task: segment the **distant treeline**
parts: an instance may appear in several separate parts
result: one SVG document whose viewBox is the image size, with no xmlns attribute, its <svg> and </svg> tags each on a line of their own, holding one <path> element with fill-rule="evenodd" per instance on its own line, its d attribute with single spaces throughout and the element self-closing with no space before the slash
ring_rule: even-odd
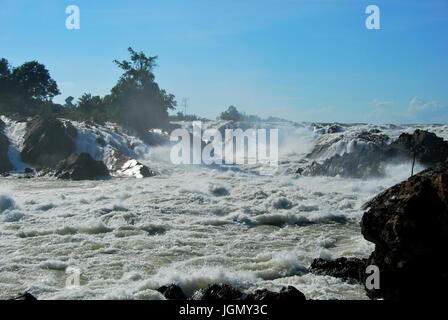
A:
<svg viewBox="0 0 448 320">
<path fill-rule="evenodd" d="M 116 85 L 111 89 L 110 93 L 102 97 L 85 93 L 77 101 L 71 96 L 66 99 L 63 105 L 52 102 L 52 98 L 60 93 L 56 81 L 52 79 L 49 72 L 44 65 L 36 61 L 27 62 L 17 67 L 12 67 L 6 59 L 0 59 L 0 114 L 16 116 L 62 117 L 79 120 L 89 120 L 101 123 L 107 121 L 112 121 L 135 129 L 139 131 L 145 131 L 152 128 L 163 128 L 168 126 L 169 120 L 168 111 L 175 108 L 176 104 L 175 97 L 159 87 L 155 80 L 153 70 L 156 65 L 157 56 L 147 56 L 142 52 L 135 52 L 132 48 L 128 48 L 131 60 L 113 61 L 123 72 Z"/>
<path fill-rule="evenodd" d="M 157 56 L 147 56 L 142 52 L 136 52 L 132 48 L 128 48 L 131 60 L 113 61 L 123 72 L 116 84 L 110 91 L 111 92 L 103 97 L 85 93 L 77 101 L 71 96 L 67 97 L 64 104 L 57 104 L 51 100 L 60 93 L 56 81 L 52 79 L 49 72 L 44 65 L 36 61 L 27 62 L 17 67 L 12 67 L 5 58 L 0 59 L 0 114 L 16 117 L 59 117 L 82 121 L 87 120 L 99 123 L 110 121 L 135 129 L 139 132 L 144 132 L 153 128 L 169 129 L 169 121 L 209 121 L 194 114 L 190 115 L 179 112 L 174 115 L 169 116 L 169 111 L 174 110 L 177 104 L 175 97 L 159 87 L 155 80 L 153 70 L 156 65 Z M 217 118 L 223 120 L 256 122 L 263 121 L 260 117 L 239 112 L 234 106 L 230 106 L 227 110 L 221 113 Z M 276 120 L 270 118 L 266 120 Z"/>
<path fill-rule="evenodd" d="M 255 115 L 246 114 L 245 112 L 239 112 L 235 106 L 229 106 L 227 110 L 223 112 L 218 116 L 218 120 L 240 121 L 245 122 L 281 122 L 288 121 L 281 118 L 273 117 L 269 117 L 265 119 Z"/>
</svg>

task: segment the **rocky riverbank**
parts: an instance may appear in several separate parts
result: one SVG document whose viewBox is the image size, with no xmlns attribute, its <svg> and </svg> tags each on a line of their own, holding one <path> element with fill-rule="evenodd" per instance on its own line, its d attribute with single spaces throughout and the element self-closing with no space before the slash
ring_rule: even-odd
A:
<svg viewBox="0 0 448 320">
<path fill-rule="evenodd" d="M 443 262 L 443 256 L 448 238 L 448 161 L 444 161 L 388 189 L 366 203 L 364 207 L 367 211 L 363 215 L 361 223 L 362 233 L 365 239 L 375 244 L 375 249 L 368 259 L 342 258 L 332 261 L 317 258 L 310 267 L 310 271 L 316 274 L 333 276 L 350 281 L 356 281 L 364 284 L 367 276 L 365 271 L 368 265 L 374 265 L 378 267 L 380 272 L 380 284 L 379 289 L 365 289 L 370 298 L 382 298 L 388 300 L 409 300 L 438 299 L 442 297 L 438 294 L 445 291 L 448 284 L 448 272 Z"/>
</svg>

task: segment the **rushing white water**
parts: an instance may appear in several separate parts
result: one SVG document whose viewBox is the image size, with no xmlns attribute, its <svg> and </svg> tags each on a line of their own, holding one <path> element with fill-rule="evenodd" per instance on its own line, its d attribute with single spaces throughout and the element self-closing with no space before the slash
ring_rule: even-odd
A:
<svg viewBox="0 0 448 320">
<path fill-rule="evenodd" d="M 1 119 L 5 124 L 4 132 L 10 143 L 8 151 L 8 156 L 11 163 L 15 168 L 13 172 L 23 172 L 25 168 L 30 168 L 32 167 L 21 161 L 20 152 L 22 148 L 23 140 L 24 136 L 26 132 L 26 122 L 20 122 L 14 121 L 4 116 L 0 116 Z"/>
<path fill-rule="evenodd" d="M 294 285 L 310 299 L 367 299 L 362 286 L 326 276 L 309 274 L 306 270 L 315 257 L 335 258 L 341 256 L 367 257 L 374 247 L 362 238 L 359 225 L 362 204 L 381 191 L 409 177 L 410 163 L 388 168 L 386 178 L 363 180 L 334 177 L 304 177 L 293 175 L 298 164 L 320 136 L 306 125 L 283 126 L 280 136 L 280 168 L 274 176 L 262 176 L 251 166 L 176 166 L 169 163 L 169 146 L 149 148 L 141 145 L 128 151 L 140 161 L 159 170 L 160 176 L 144 179 L 120 178 L 104 181 L 57 181 L 47 178 L 24 179 L 0 178 L 1 211 L 0 219 L 0 298 L 7 298 L 27 289 L 41 299 L 164 299 L 155 289 L 169 283 L 176 282 L 189 294 L 211 283 L 225 282 L 244 290 L 259 288 L 277 289 L 286 284 Z M 97 145 L 96 136 L 82 130 L 82 124 L 76 124 L 81 141 L 77 143 L 79 150 L 91 152 L 104 160 L 104 148 Z M 108 145 L 120 145 L 122 149 L 126 143 L 121 140 L 125 135 L 103 127 L 101 132 Z M 80 268 L 81 284 L 79 288 L 65 288 L 68 267 Z M 386 126 L 378 129 L 395 138 L 403 131 L 412 132 L 416 126 L 401 128 Z M 447 126 L 425 126 L 446 139 Z M 347 132 L 374 128 L 367 125 L 347 128 Z"/>
</svg>

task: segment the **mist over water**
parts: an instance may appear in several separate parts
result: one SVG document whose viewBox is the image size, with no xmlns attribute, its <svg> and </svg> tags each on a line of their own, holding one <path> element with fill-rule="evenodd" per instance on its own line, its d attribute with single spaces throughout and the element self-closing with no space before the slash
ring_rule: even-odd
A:
<svg viewBox="0 0 448 320">
<path fill-rule="evenodd" d="M 127 151 L 143 163 L 159 172 L 158 176 L 145 179 L 119 178 L 103 181 L 60 181 L 42 177 L 30 180 L 14 177 L 2 179 L 0 187 L 0 252 L 0 298 L 8 298 L 27 289 L 41 299 L 164 299 L 155 289 L 175 281 L 188 295 L 212 283 L 229 283 L 243 290 L 259 288 L 278 289 L 287 284 L 294 285 L 310 299 L 367 299 L 361 285 L 347 283 L 335 278 L 310 274 L 306 270 L 315 257 L 336 258 L 340 256 L 367 257 L 373 249 L 373 245 L 363 239 L 358 225 L 363 213 L 361 206 L 376 194 L 409 177 L 412 163 L 387 166 L 386 177 L 366 180 L 335 177 L 302 177 L 294 174 L 300 162 L 310 161 L 304 157 L 322 137 L 311 126 L 303 124 L 271 124 L 279 129 L 279 168 L 274 175 L 259 175 L 258 165 L 172 165 L 169 159 L 170 146 L 149 147 L 138 139 L 106 126 L 89 129 L 78 123 L 74 123 L 80 133 L 77 142 L 78 150 L 92 152 L 106 163 L 111 151 L 96 144 L 96 132 L 100 132 L 107 142 L 124 151 L 131 142 L 136 148 Z M 77 289 L 65 288 L 68 266 L 81 269 L 81 286 Z M 412 132 L 417 126 L 399 128 L 385 126 L 381 131 L 396 138 L 401 131 Z M 447 139 L 448 126 L 424 127 Z M 347 126 L 345 134 L 371 129 L 371 125 Z M 19 123 L 9 123 L 9 135 L 20 142 L 20 130 L 12 130 Z M 341 141 L 333 153 L 350 151 L 350 141 Z M 415 171 L 424 169 L 418 164 Z"/>
</svg>

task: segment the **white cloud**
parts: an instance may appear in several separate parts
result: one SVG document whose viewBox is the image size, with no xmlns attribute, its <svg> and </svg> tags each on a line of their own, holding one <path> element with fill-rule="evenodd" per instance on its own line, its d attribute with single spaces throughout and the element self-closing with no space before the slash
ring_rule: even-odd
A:
<svg viewBox="0 0 448 320">
<path fill-rule="evenodd" d="M 392 101 L 381 101 L 374 99 L 376 100 L 373 100 L 372 104 L 378 107 L 383 106 L 393 105 L 395 103 Z"/>
<path fill-rule="evenodd" d="M 410 100 L 409 104 L 408 111 L 412 113 L 417 111 L 428 110 L 438 110 L 442 108 L 442 105 L 437 101 L 430 101 L 420 98 L 422 97 L 415 96 Z"/>
</svg>

